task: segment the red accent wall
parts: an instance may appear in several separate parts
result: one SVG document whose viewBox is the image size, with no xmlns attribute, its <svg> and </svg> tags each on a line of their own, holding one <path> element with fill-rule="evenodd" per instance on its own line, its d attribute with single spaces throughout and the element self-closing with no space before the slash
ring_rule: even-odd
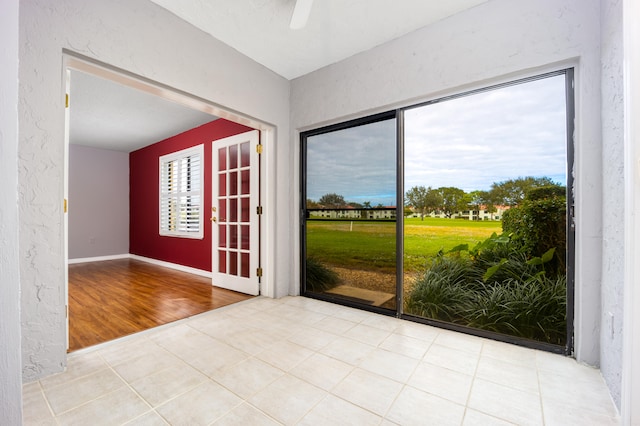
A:
<svg viewBox="0 0 640 426">
<path fill-rule="evenodd" d="M 130 177 L 130 230 L 129 253 L 204 270 L 211 271 L 212 259 L 210 210 L 212 202 L 212 146 L 210 142 L 252 130 L 248 127 L 222 119 L 221 118 L 136 151 L 131 152 L 129 157 Z M 174 152 L 201 144 L 204 144 L 204 205 L 202 210 L 204 218 L 204 239 L 199 239 L 159 236 L 159 157 Z"/>
</svg>

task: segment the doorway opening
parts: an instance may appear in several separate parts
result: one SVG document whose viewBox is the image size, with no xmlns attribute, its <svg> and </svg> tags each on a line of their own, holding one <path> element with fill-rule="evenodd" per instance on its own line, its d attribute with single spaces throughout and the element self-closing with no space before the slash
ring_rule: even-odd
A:
<svg viewBox="0 0 640 426">
<path fill-rule="evenodd" d="M 275 130 L 273 126 L 236 112 L 232 112 L 205 100 L 129 73 L 65 52 L 64 59 L 67 105 L 65 117 L 65 205 L 68 199 L 69 212 L 74 210 L 74 200 L 69 197 L 69 169 L 71 136 L 74 130 L 71 116 L 74 112 L 74 81 L 81 76 L 87 76 L 94 80 L 98 79 L 120 86 L 121 90 L 135 92 L 140 95 L 156 99 L 148 107 L 157 114 L 156 120 L 162 120 L 162 116 L 157 112 L 163 109 L 156 104 L 172 104 L 178 115 L 185 111 L 186 116 L 195 117 L 196 123 L 187 119 L 184 130 L 196 132 L 210 131 L 215 126 L 220 136 L 212 137 L 208 134 L 201 135 L 206 155 L 206 164 L 210 166 L 205 172 L 207 192 L 204 197 L 200 214 L 206 231 L 200 242 L 208 245 L 210 254 L 213 228 L 211 220 L 211 192 L 209 188 L 212 182 L 211 158 L 212 144 L 231 134 L 241 133 L 249 129 L 254 129 L 260 143 L 269 146 L 274 143 Z M 83 261 L 129 262 L 129 267 L 137 265 L 143 260 L 155 268 L 169 268 L 178 274 L 192 273 L 190 281 L 197 284 L 209 283 L 205 290 L 211 298 L 212 288 L 211 255 L 206 256 L 208 264 L 189 259 L 189 252 L 181 238 L 173 236 L 161 236 L 174 244 L 175 260 L 153 255 L 145 256 L 136 255 L 134 246 L 104 256 L 93 254 L 83 256 L 76 253 L 70 259 L 69 214 L 65 209 L 64 235 L 66 284 L 65 288 L 68 311 L 67 320 L 67 347 L 69 347 L 69 322 L 73 320 L 73 303 L 69 303 L 69 262 L 75 267 L 74 259 L 78 257 Z M 263 167 L 256 163 L 258 192 L 260 191 L 260 182 L 266 183 L 265 177 L 272 167 L 271 156 L 266 153 L 262 157 Z M 257 253 L 269 246 L 273 240 L 269 227 L 263 227 L 263 233 L 252 248 Z M 271 273 L 266 273 L 260 280 L 260 293 L 273 298 L 274 291 L 270 278 Z M 135 204 L 145 204 L 140 192 L 132 189 L 130 194 L 125 194 L 131 200 L 131 208 Z M 157 201 L 148 205 L 153 212 L 146 217 L 157 221 L 161 213 Z M 273 195 L 265 184 L 261 200 L 266 207 Z M 156 175 L 153 191 L 154 196 L 158 196 L 160 186 Z M 94 243 L 99 243 L 99 237 L 84 234 L 84 238 Z M 166 304 L 163 309 L 180 311 L 179 304 L 172 306 Z M 271 270 L 267 266 L 271 260 L 270 256 L 264 256 L 264 269 Z M 112 212 L 119 207 L 113 202 L 104 214 Z M 124 152 L 124 157 L 129 157 L 141 150 Z M 99 227 L 101 218 L 96 216 L 94 226 Z M 103 190 L 98 198 L 106 198 L 107 194 Z M 260 220 L 266 221 L 270 220 L 265 213 Z M 158 158 L 152 168 L 158 169 Z M 162 141 L 158 138 L 149 145 Z M 212 306 L 219 306 L 218 301 L 214 301 Z M 123 119 L 122 126 L 127 126 L 127 122 Z M 154 233 L 159 237 L 158 226 Z M 104 152 L 116 150 L 107 148 Z M 176 132 L 167 138 L 172 139 Z M 181 129 L 178 134 L 184 133 Z"/>
</svg>

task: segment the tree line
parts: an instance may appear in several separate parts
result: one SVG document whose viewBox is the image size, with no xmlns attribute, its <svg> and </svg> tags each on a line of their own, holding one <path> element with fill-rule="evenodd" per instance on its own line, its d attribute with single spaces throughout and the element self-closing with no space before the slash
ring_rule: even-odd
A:
<svg viewBox="0 0 640 426">
<path fill-rule="evenodd" d="M 338 208 L 368 209 L 373 208 L 381 208 L 386 207 L 380 203 L 374 206 L 369 200 L 361 203 L 346 201 L 343 196 L 335 193 L 329 193 L 320 197 L 317 202 L 310 199 L 306 199 L 306 207 L 310 209 L 327 208 L 333 209 Z"/>
<path fill-rule="evenodd" d="M 486 210 L 490 213 L 495 213 L 498 205 L 512 207 L 520 205 L 526 198 L 528 193 L 537 188 L 555 188 L 554 193 L 564 192 L 566 188 L 547 177 L 533 177 L 529 176 L 493 183 L 489 191 L 475 190 L 468 193 L 457 187 L 442 187 L 436 188 L 421 186 L 414 186 L 405 193 L 405 206 L 412 208 L 414 212 L 420 213 L 422 219 L 427 215 L 433 212 L 439 211 L 449 218 L 458 211 L 469 210 Z"/>
<path fill-rule="evenodd" d="M 555 193 L 564 193 L 565 187 L 555 182 L 550 177 L 536 177 L 528 176 L 493 183 L 489 191 L 477 190 L 468 192 L 456 187 L 442 187 L 436 188 L 421 186 L 414 186 L 405 193 L 404 205 L 423 217 L 433 212 L 441 212 L 450 219 L 457 212 L 467 210 L 486 210 L 490 213 L 495 213 L 498 206 L 514 207 L 520 205 L 526 198 L 528 193 L 537 188 L 550 188 Z M 336 193 L 329 193 L 320 197 L 318 201 L 307 199 L 306 206 L 310 209 L 326 208 L 337 209 L 343 208 L 364 209 L 386 207 L 381 204 L 373 205 L 368 201 L 360 203 L 345 200 L 343 196 Z"/>
</svg>

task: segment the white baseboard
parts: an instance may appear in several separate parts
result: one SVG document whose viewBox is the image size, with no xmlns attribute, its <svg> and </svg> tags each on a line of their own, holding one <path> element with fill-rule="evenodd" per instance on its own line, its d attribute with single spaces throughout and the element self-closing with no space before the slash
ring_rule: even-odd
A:
<svg viewBox="0 0 640 426">
<path fill-rule="evenodd" d="M 72 264 L 90 262 L 95 262 L 111 260 L 130 258 L 130 254 L 126 253 L 126 254 L 113 255 L 93 257 L 84 258 L 68 259 L 68 264 Z"/>
<path fill-rule="evenodd" d="M 212 278 L 212 273 L 208 271 L 186 266 L 137 255 L 127 253 L 127 254 L 92 257 L 85 258 L 69 259 L 67 264 L 73 264 L 89 262 L 95 262 L 130 258 L 133 259 L 150 263 L 160 266 L 166 267 L 184 272 L 190 273 L 208 278 Z"/>
<path fill-rule="evenodd" d="M 208 278 L 212 278 L 212 272 L 177 264 L 137 255 L 129 254 L 128 256 L 129 258 L 154 264 L 165 267 L 178 270 L 184 272 L 190 273 Z"/>
</svg>

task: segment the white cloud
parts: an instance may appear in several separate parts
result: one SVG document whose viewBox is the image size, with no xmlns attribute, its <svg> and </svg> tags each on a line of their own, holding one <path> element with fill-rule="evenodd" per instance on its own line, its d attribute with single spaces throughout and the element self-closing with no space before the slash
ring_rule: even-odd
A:
<svg viewBox="0 0 640 426">
<path fill-rule="evenodd" d="M 469 191 L 478 189 L 487 190 L 492 183 L 523 176 L 548 176 L 562 184 L 566 184 L 566 132 L 564 86 L 564 76 L 557 76 L 527 83 L 476 94 L 412 109 L 405 112 L 405 188 L 420 185 L 436 187 L 453 186 Z"/>
<path fill-rule="evenodd" d="M 387 205 L 395 205 L 395 185 L 396 172 L 395 139 L 396 133 L 395 120 L 388 120 L 338 131 L 309 137 L 307 143 L 307 198 L 318 200 L 323 194 L 336 193 L 343 196 L 345 200 L 362 203 L 368 201 L 374 205 L 380 203 Z"/>
<path fill-rule="evenodd" d="M 440 102 L 407 110 L 405 114 L 405 189 L 420 185 L 436 187 L 453 186 L 469 191 L 489 188 L 492 183 L 523 176 L 547 176 L 562 184 L 566 183 L 566 148 L 564 75 L 553 77 Z M 396 132 L 394 119 L 309 137 L 307 149 L 307 197 L 316 200 L 326 193 L 339 193 L 348 201 L 379 203 L 386 205 L 395 205 Z"/>
</svg>

